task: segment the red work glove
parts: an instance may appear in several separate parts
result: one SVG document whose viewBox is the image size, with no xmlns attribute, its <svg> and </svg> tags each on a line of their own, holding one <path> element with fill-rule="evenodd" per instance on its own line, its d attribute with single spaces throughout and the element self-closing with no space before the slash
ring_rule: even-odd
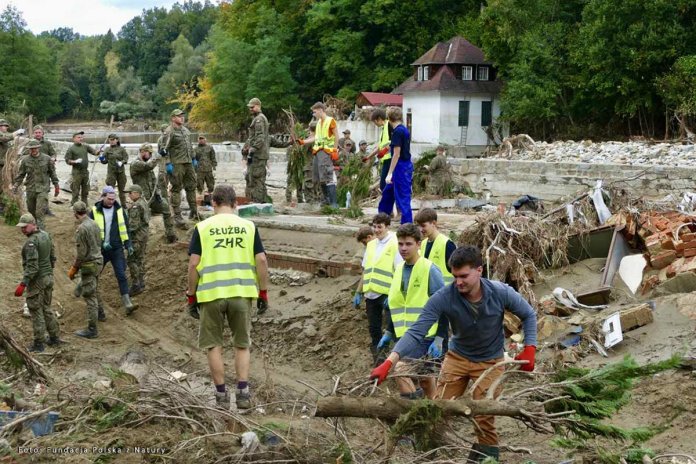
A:
<svg viewBox="0 0 696 464">
<path fill-rule="evenodd" d="M 364 157 L 362 158 L 361 159 L 362 162 L 367 162 L 369 159 L 369 157 Z"/>
<path fill-rule="evenodd" d="M 78 271 L 78 268 L 72 265 L 68 272 L 68 276 L 72 281 L 74 278 Z"/>
<path fill-rule="evenodd" d="M 380 159 L 384 157 L 389 151 L 389 147 L 386 147 L 382 149 L 377 153 L 377 157 Z"/>
<path fill-rule="evenodd" d="M 192 305 L 194 305 L 197 301 L 195 293 L 191 295 L 187 293 L 186 292 L 187 301 L 189 306 Z"/>
<path fill-rule="evenodd" d="M 295 144 L 296 143 L 300 145 L 304 145 L 304 139 L 300 138 L 298 138 L 295 140 Z"/>
<path fill-rule="evenodd" d="M 529 345 L 530 346 L 525 346 L 523 351 L 515 357 L 515 360 L 529 361 L 527 362 L 529 363 L 520 365 L 521 371 L 531 372 L 534 370 L 535 362 L 535 357 L 536 347 Z"/>
<path fill-rule="evenodd" d="M 60 193 L 60 188 L 59 186 L 55 186 L 54 192 L 54 196 L 57 197 Z"/>
<path fill-rule="evenodd" d="M 342 168 L 339 166 L 335 166 L 333 167 L 334 171 L 341 171 Z"/>
<path fill-rule="evenodd" d="M 21 297 L 24 293 L 25 290 L 27 286 L 24 282 L 21 282 L 16 288 L 14 295 L 17 297 Z"/>
<path fill-rule="evenodd" d="M 392 362 L 388 359 L 381 364 L 377 367 L 373 369 L 370 375 L 370 380 L 378 379 L 378 385 L 382 383 L 387 377 L 392 366 Z"/>
<path fill-rule="evenodd" d="M 263 314 L 268 308 L 268 297 L 267 290 L 260 290 L 259 293 L 257 303 L 257 314 Z"/>
</svg>

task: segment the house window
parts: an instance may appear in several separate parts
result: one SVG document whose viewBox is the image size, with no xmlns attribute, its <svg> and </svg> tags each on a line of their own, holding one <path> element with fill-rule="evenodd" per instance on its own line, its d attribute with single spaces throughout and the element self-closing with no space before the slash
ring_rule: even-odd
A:
<svg viewBox="0 0 696 464">
<path fill-rule="evenodd" d="M 423 66 L 423 80 L 425 81 L 429 80 L 429 66 Z"/>
<path fill-rule="evenodd" d="M 462 66 L 462 80 L 472 80 L 473 78 L 473 67 L 471 66 Z"/>
<path fill-rule="evenodd" d="M 483 101 L 481 109 L 481 127 L 489 127 L 492 123 L 492 101 Z"/>
<path fill-rule="evenodd" d="M 422 81 L 423 79 L 423 68 L 422 66 L 418 66 L 417 71 L 417 81 Z"/>
<path fill-rule="evenodd" d="M 468 126 L 469 122 L 469 117 L 470 101 L 459 101 L 459 109 L 458 126 L 463 127 Z"/>
<path fill-rule="evenodd" d="M 486 66 L 479 66 L 477 80 L 482 81 L 486 81 L 490 78 L 488 78 L 489 74 L 489 68 Z"/>
<path fill-rule="evenodd" d="M 406 125 L 410 133 L 412 130 L 412 109 L 410 108 L 407 109 L 406 120 Z"/>
</svg>

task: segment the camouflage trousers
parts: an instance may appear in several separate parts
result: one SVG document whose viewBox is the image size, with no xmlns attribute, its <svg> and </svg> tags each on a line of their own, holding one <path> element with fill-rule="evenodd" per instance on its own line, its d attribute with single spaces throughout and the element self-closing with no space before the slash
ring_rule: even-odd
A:
<svg viewBox="0 0 696 464">
<path fill-rule="evenodd" d="M 72 174 L 72 180 L 71 184 L 72 194 L 71 205 L 80 200 L 87 204 L 87 199 L 89 191 L 89 172 L 86 170 L 77 170 L 73 169 Z"/>
<path fill-rule="evenodd" d="M 27 209 L 35 218 L 39 229 L 46 230 L 44 220 L 48 204 L 48 194 L 45 192 L 27 192 L 26 197 Z"/>
<path fill-rule="evenodd" d="M 186 192 L 187 201 L 192 212 L 197 212 L 196 197 L 196 176 L 191 162 L 185 164 L 174 164 L 174 172 L 170 179 L 172 187 L 171 190 L 171 204 L 175 218 L 181 218 L 181 192 L 183 188 Z"/>
<path fill-rule="evenodd" d="M 46 339 L 46 332 L 52 338 L 58 338 L 60 333 L 58 322 L 56 317 L 51 308 L 53 285 L 53 279 L 52 275 L 47 275 L 35 279 L 29 283 L 27 290 L 26 304 L 31 315 L 33 330 L 34 342 L 43 344 Z"/>
<path fill-rule="evenodd" d="M 128 267 L 131 275 L 131 287 L 137 284 L 144 284 L 145 268 L 145 258 L 147 250 L 147 246 L 148 238 L 147 234 L 142 234 L 143 236 L 136 239 L 134 237 L 131 241 L 134 252 L 128 255 L 127 260 Z"/>
<path fill-rule="evenodd" d="M 123 207 L 126 203 L 126 195 L 125 190 L 127 181 L 125 172 L 115 172 L 112 170 L 107 170 L 106 185 L 118 188 L 119 200 Z"/>
<path fill-rule="evenodd" d="M 152 215 L 157 215 L 161 214 L 162 216 L 166 237 L 176 237 L 176 234 L 174 230 L 174 226 L 168 201 L 158 193 L 155 193 L 155 198 L 152 199 L 150 203 L 150 211 Z"/>
<path fill-rule="evenodd" d="M 251 202 L 258 203 L 267 203 L 267 194 L 266 183 L 267 171 L 266 166 L 267 160 L 260 160 L 254 159 L 252 163 L 248 167 L 248 182 L 247 186 L 249 193 Z"/>
<path fill-rule="evenodd" d="M 81 295 L 86 302 L 88 326 L 92 327 L 96 327 L 98 316 L 99 300 L 97 295 L 98 277 L 99 272 L 102 267 L 102 262 L 94 262 L 92 263 L 83 263 L 80 269 L 81 283 L 80 281 Z"/>
<path fill-rule="evenodd" d="M 215 182 L 214 175 L 212 171 L 197 171 L 197 189 L 199 193 L 204 193 L 204 185 L 207 185 L 207 192 L 212 192 L 214 188 Z"/>
</svg>

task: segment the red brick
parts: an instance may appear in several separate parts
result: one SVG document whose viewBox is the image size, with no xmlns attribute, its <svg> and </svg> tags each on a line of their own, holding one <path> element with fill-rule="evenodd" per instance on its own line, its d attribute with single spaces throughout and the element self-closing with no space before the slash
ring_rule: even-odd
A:
<svg viewBox="0 0 696 464">
<path fill-rule="evenodd" d="M 687 242 L 696 240 L 696 233 L 690 232 L 686 233 L 684 233 L 680 234 L 680 240 L 684 242 Z"/>
<path fill-rule="evenodd" d="M 659 283 L 659 279 L 658 275 L 652 275 L 644 281 L 641 289 L 641 293 L 644 294 L 646 293 L 653 288 Z"/>
<path fill-rule="evenodd" d="M 696 248 L 687 248 L 689 249 L 685 249 L 683 255 L 686 259 L 686 257 L 691 257 L 696 256 Z"/>
<path fill-rule="evenodd" d="M 656 269 L 661 269 L 667 266 L 673 262 L 677 257 L 676 251 L 671 250 L 666 250 L 656 255 L 651 255 L 651 266 Z M 694 255 L 690 256 L 696 256 L 696 248 L 694 248 Z"/>
<path fill-rule="evenodd" d="M 696 248 L 696 241 L 686 241 L 688 242 L 682 242 L 684 243 L 683 247 L 685 251 L 686 250 L 692 248 Z"/>
<path fill-rule="evenodd" d="M 661 248 L 664 249 L 669 249 L 674 250 L 675 248 L 675 244 L 673 240 L 669 237 L 663 237 L 661 241 Z"/>
</svg>

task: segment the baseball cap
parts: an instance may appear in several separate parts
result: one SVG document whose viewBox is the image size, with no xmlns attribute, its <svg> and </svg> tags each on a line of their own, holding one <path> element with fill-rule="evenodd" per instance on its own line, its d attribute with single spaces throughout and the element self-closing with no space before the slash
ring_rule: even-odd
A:
<svg viewBox="0 0 696 464">
<path fill-rule="evenodd" d="M 108 185 L 103 188 L 102 193 L 103 196 L 109 194 L 115 194 L 116 192 L 117 191 L 113 188 L 115 187 L 109 186 Z"/>
<path fill-rule="evenodd" d="M 177 108 L 172 111 L 171 114 L 172 117 L 177 116 L 183 115 L 186 113 L 182 110 Z"/>
<path fill-rule="evenodd" d="M 348 129 L 347 129 L 343 131 L 343 134 L 351 134 L 351 131 Z"/>
<path fill-rule="evenodd" d="M 74 133 L 73 132 L 72 137 L 74 137 L 78 135 L 84 135 L 84 131 L 79 131 Z"/>
<path fill-rule="evenodd" d="M 108 135 L 108 139 L 114 139 L 118 140 L 119 138 L 117 134 L 112 133 Z"/>
<path fill-rule="evenodd" d="M 5 126 L 9 127 L 10 125 L 7 120 L 3 119 L 0 119 L 0 126 Z"/>
<path fill-rule="evenodd" d="M 134 184 L 124 190 L 126 191 L 124 192 L 134 192 L 142 194 L 143 192 L 143 191 L 140 185 Z"/>
<path fill-rule="evenodd" d="M 72 208 L 75 213 L 79 213 L 84 214 L 82 213 L 87 213 L 88 209 L 86 204 L 82 201 L 78 201 L 74 203 Z"/>
<path fill-rule="evenodd" d="M 247 105 L 249 107 L 256 105 L 261 105 L 261 101 L 257 98 L 255 97 L 251 99 L 250 99 Z"/>
<path fill-rule="evenodd" d="M 16 226 L 19 227 L 23 227 L 30 224 L 36 224 L 36 222 L 34 216 L 30 213 L 25 213 L 20 217 L 19 221 Z"/>
<path fill-rule="evenodd" d="M 367 141 L 363 140 L 360 140 L 359 145 L 367 144 Z"/>
</svg>

